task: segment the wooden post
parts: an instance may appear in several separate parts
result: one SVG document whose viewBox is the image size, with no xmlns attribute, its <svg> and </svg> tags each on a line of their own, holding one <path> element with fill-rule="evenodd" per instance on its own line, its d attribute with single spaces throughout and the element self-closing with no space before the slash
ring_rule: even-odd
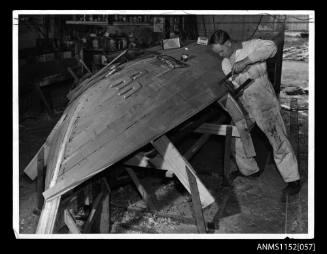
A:
<svg viewBox="0 0 327 254">
<path fill-rule="evenodd" d="M 92 208 L 89 216 L 83 228 L 83 233 L 90 233 L 90 231 L 94 221 L 98 214 L 99 213 L 99 209 L 98 208 L 101 202 L 105 196 L 103 192 L 100 192 L 92 204 Z"/>
<path fill-rule="evenodd" d="M 229 177 L 230 173 L 230 162 L 231 146 L 232 128 L 232 126 L 228 126 L 226 130 L 225 142 L 224 157 L 224 185 L 230 185 Z"/>
<path fill-rule="evenodd" d="M 38 174 L 37 181 L 37 208 L 39 211 L 41 210 L 44 203 L 44 198 L 42 194 L 44 190 L 45 186 L 45 182 L 44 165 L 44 149 L 43 146 L 38 154 L 37 163 L 37 176 Z"/>
<path fill-rule="evenodd" d="M 103 185 L 102 189 L 107 192 L 107 193 L 104 198 L 102 204 L 102 209 L 100 217 L 100 233 L 110 233 L 111 227 L 111 204 L 110 206 L 111 198 L 111 189 L 107 180 L 103 177 L 102 180 L 102 185 Z"/>
<path fill-rule="evenodd" d="M 195 177 L 187 166 L 186 165 L 186 169 L 189 181 L 192 199 L 192 206 L 193 212 L 195 219 L 197 227 L 199 233 L 206 233 L 206 227 L 201 204 L 199 192 L 196 179 Z"/>
<path fill-rule="evenodd" d="M 290 140 L 297 158 L 298 160 L 299 141 L 299 137 L 298 118 L 298 105 L 297 100 L 296 98 L 292 98 L 290 102 L 290 110 L 291 108 L 290 115 Z"/>
<path fill-rule="evenodd" d="M 131 178 L 136 187 L 143 199 L 146 203 L 149 209 L 154 210 L 155 210 L 155 204 L 154 206 L 152 199 L 151 201 L 151 197 L 147 192 L 139 180 L 137 176 L 131 167 L 126 167 L 126 170 Z"/>
</svg>

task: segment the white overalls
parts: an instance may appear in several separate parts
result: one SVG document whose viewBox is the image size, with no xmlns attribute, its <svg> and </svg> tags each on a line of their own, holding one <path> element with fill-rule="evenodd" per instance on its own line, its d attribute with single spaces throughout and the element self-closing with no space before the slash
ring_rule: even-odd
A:
<svg viewBox="0 0 327 254">
<path fill-rule="evenodd" d="M 260 129 L 265 133 L 273 149 L 274 159 L 280 173 L 285 182 L 289 182 L 299 180 L 300 178 L 296 156 L 287 137 L 286 130 L 280 111 L 280 106 L 272 85 L 269 80 L 265 60 L 274 56 L 277 52 L 277 48 L 273 41 L 265 40 L 256 39 L 242 42 L 242 48 L 235 51 L 233 55 L 229 58 L 224 58 L 222 62 L 222 69 L 225 74 L 229 73 L 234 63 L 248 57 L 254 64 L 249 65 L 242 73 L 235 75 L 233 80 L 230 79 L 236 88 L 250 78 L 254 81 L 244 92 L 238 101 L 248 113 L 251 120 L 255 121 Z M 240 138 L 235 138 L 235 144 L 233 151 L 237 165 L 242 174 L 246 175 L 250 175 L 260 170 L 254 158 L 249 158 L 245 155 L 242 143 Z"/>
</svg>

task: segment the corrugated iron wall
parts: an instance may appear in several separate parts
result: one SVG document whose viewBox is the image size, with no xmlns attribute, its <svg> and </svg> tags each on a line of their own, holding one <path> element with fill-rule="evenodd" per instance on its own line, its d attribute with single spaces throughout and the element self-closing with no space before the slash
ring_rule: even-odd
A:
<svg viewBox="0 0 327 254">
<path fill-rule="evenodd" d="M 253 37 L 256 38 L 262 35 L 263 32 L 279 32 L 284 21 L 285 17 L 278 15 L 198 15 L 197 18 L 197 27 L 199 36 L 205 36 L 209 37 L 215 30 L 219 29 L 226 30 L 234 40 L 238 40 L 243 41 L 249 39 Z"/>
<path fill-rule="evenodd" d="M 310 19 L 309 21 L 309 15 L 288 15 L 287 17 L 285 30 L 288 31 L 309 32 L 308 31 Z"/>
</svg>

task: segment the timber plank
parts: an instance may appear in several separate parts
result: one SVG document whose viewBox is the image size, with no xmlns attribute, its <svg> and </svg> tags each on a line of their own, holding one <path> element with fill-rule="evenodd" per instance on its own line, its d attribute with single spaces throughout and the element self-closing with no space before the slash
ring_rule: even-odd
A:
<svg viewBox="0 0 327 254">
<path fill-rule="evenodd" d="M 204 133 L 216 135 L 225 136 L 227 132 L 227 127 L 231 126 L 229 125 L 220 125 L 209 123 L 205 123 L 193 131 L 196 133 Z M 235 137 L 240 137 L 240 136 L 236 127 L 234 126 L 232 126 L 232 136 Z"/>
<path fill-rule="evenodd" d="M 155 148 L 162 156 L 164 161 L 166 161 L 169 166 L 169 170 L 173 172 L 177 176 L 181 183 L 182 183 L 189 193 L 191 193 L 191 189 L 189 181 L 188 173 L 186 167 L 190 172 L 195 177 L 199 192 L 201 203 L 203 208 L 206 207 L 214 202 L 214 198 L 201 181 L 197 176 L 191 165 L 186 161 L 176 148 L 169 140 L 166 136 L 163 136 L 158 139 L 152 142 L 152 143 Z"/>
<path fill-rule="evenodd" d="M 197 227 L 199 233 L 206 233 L 206 227 L 204 218 L 202 210 L 199 192 L 197 184 L 197 181 L 195 177 L 187 166 L 186 165 L 186 169 L 189 182 L 190 186 L 191 193 L 192 197 L 192 208 Z"/>
<path fill-rule="evenodd" d="M 232 142 L 231 144 L 232 130 L 232 126 L 228 126 L 226 132 L 225 142 L 224 157 L 224 177 L 225 183 L 229 185 L 230 184 L 229 180 L 230 170 L 230 163 L 231 157 L 230 159 L 231 153 L 231 148 Z"/>
<path fill-rule="evenodd" d="M 31 180 L 35 180 L 37 176 L 37 159 L 39 154 L 43 149 L 44 153 L 44 160 L 45 166 L 47 165 L 49 150 L 51 149 L 49 148 L 53 140 L 53 138 L 57 132 L 66 116 L 66 114 L 63 114 L 58 121 L 55 126 L 50 133 L 44 144 L 43 144 L 39 150 L 33 158 L 26 167 L 25 166 L 24 172 Z"/>
</svg>

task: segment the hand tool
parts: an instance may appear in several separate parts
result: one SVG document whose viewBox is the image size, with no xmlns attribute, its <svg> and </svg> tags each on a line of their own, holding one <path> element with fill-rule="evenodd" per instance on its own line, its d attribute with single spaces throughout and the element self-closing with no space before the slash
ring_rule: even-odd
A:
<svg viewBox="0 0 327 254">
<path fill-rule="evenodd" d="M 246 88 L 253 83 L 254 80 L 252 79 L 248 79 L 242 84 L 237 88 L 235 89 L 233 85 L 228 80 L 233 74 L 234 73 L 230 72 L 219 82 L 219 85 L 225 85 L 225 86 L 231 94 L 235 99 L 239 98 L 243 93 Z"/>
</svg>

